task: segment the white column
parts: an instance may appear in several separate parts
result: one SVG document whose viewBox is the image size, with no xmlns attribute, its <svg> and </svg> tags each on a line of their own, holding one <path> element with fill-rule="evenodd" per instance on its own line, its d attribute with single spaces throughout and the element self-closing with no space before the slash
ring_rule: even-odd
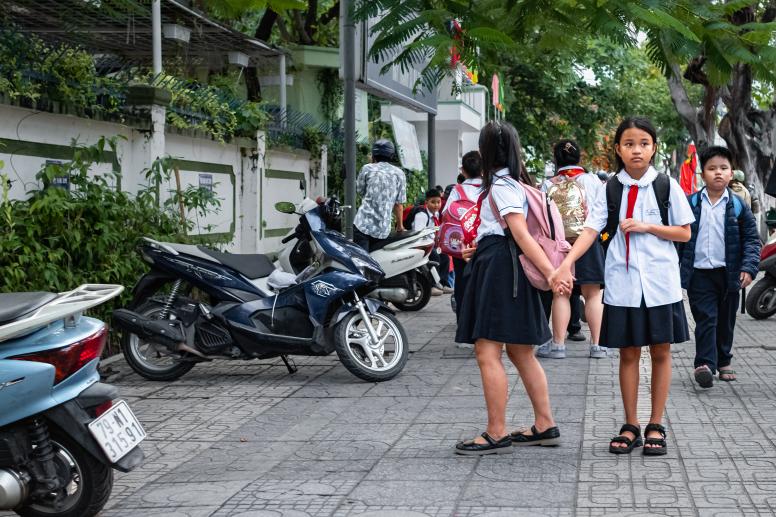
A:
<svg viewBox="0 0 776 517">
<path fill-rule="evenodd" d="M 281 54 L 279 58 L 279 77 L 280 87 L 279 91 L 280 101 L 280 107 L 281 125 L 285 126 L 286 122 L 287 96 L 286 59 L 285 54 Z"/>
<path fill-rule="evenodd" d="M 153 0 L 152 7 L 152 37 L 153 71 L 155 76 L 162 73 L 162 45 L 161 0 Z"/>
</svg>

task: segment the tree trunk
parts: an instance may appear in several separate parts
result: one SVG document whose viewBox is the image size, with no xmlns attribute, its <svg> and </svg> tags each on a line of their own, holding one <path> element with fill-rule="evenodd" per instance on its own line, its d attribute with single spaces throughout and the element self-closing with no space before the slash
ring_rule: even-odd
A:
<svg viewBox="0 0 776 517">
<path fill-rule="evenodd" d="M 697 109 L 690 100 L 682 80 L 682 75 L 678 65 L 674 64 L 671 68 L 671 73 L 667 79 L 670 95 L 675 108 L 696 146 L 699 151 L 708 146 L 713 144 L 715 131 L 714 117 L 705 116 L 702 109 Z"/>
<path fill-rule="evenodd" d="M 278 13 L 268 8 L 263 15 L 256 29 L 254 36 L 256 38 L 263 41 L 268 41 L 271 36 L 272 30 L 273 27 L 278 18 Z"/>
<path fill-rule="evenodd" d="M 245 69 L 244 74 L 247 93 L 247 100 L 257 102 L 262 100 L 262 95 L 260 83 L 258 77 L 258 72 L 256 66 L 250 66 Z"/>
</svg>

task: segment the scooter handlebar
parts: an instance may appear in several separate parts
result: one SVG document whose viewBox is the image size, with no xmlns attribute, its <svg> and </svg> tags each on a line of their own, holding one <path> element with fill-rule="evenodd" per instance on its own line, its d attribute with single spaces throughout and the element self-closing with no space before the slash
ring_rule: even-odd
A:
<svg viewBox="0 0 776 517">
<path fill-rule="evenodd" d="M 280 243 L 285 244 L 297 237 L 297 235 L 295 231 L 294 233 L 287 236 L 280 241 L 282 242 Z"/>
</svg>

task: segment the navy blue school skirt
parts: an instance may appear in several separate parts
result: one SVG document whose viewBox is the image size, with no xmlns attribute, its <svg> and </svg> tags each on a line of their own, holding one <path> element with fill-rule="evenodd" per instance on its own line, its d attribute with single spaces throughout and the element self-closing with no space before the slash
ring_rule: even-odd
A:
<svg viewBox="0 0 776 517">
<path fill-rule="evenodd" d="M 476 253 L 464 270 L 465 289 L 459 308 L 456 341 L 460 343 L 473 343 L 480 338 L 510 344 L 526 344 L 543 343 L 550 339 L 551 335 L 543 310 L 538 291 L 529 282 L 518 260 L 513 260 L 509 242 L 505 236 L 488 236 L 479 241 Z"/>
<path fill-rule="evenodd" d="M 671 343 L 680 343 L 690 340 L 689 331 L 683 301 L 649 308 L 647 308 L 643 298 L 639 308 L 615 306 L 604 304 L 599 345 L 611 348 L 640 347 L 654 344 Z"/>
<path fill-rule="evenodd" d="M 597 238 L 593 244 L 575 263 L 575 285 L 591 285 L 598 284 L 604 286 L 605 261 L 605 255 L 603 247 Z"/>
</svg>

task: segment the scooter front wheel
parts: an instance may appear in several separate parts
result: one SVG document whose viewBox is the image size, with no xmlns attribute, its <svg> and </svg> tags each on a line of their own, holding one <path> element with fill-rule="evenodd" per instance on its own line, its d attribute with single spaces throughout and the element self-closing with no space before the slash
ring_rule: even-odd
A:
<svg viewBox="0 0 776 517">
<path fill-rule="evenodd" d="M 54 458 L 58 475 L 65 476 L 66 485 L 64 489 L 64 497 L 60 499 L 43 497 L 38 500 L 31 500 L 15 511 L 20 515 L 26 517 L 91 517 L 99 513 L 108 501 L 113 487 L 113 474 L 112 469 L 96 459 L 65 433 L 54 427 L 49 428 L 54 454 Z"/>
<path fill-rule="evenodd" d="M 387 309 L 381 308 L 375 314 L 368 314 L 369 324 L 374 332 L 373 336 L 360 312 L 354 312 L 345 317 L 335 328 L 334 338 L 337 355 L 344 366 L 357 377 L 370 382 L 378 382 L 390 380 L 401 372 L 407 362 L 409 351 L 405 332 L 400 322 Z"/>
</svg>

